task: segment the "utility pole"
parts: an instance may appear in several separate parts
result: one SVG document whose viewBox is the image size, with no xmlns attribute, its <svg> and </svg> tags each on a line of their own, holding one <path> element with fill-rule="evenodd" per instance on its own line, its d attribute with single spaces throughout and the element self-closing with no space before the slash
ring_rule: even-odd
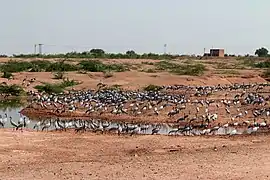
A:
<svg viewBox="0 0 270 180">
<path fill-rule="evenodd" d="M 164 44 L 164 55 L 168 54 L 167 53 L 167 44 Z"/>
<path fill-rule="evenodd" d="M 38 44 L 39 48 L 39 55 L 42 55 L 42 48 L 43 44 Z"/>
<path fill-rule="evenodd" d="M 37 44 L 34 44 L 34 54 L 36 54 L 36 50 Z"/>
</svg>

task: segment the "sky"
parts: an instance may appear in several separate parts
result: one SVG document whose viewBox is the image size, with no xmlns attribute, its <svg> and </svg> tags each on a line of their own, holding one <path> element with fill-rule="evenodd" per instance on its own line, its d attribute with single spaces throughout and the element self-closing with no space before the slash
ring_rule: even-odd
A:
<svg viewBox="0 0 270 180">
<path fill-rule="evenodd" d="M 253 54 L 256 49 L 260 47 L 270 48 L 270 24 L 268 21 L 270 14 L 269 8 L 270 4 L 270 0 L 150 0 L 76 0 L 1 0 L 1 5 L 0 18 L 1 22 L 0 33 L 0 54 L 5 54 L 34 53 L 34 44 L 44 44 L 43 49 L 43 53 L 53 53 L 73 51 L 85 51 L 94 48 L 101 48 L 108 52 L 125 52 L 132 49 L 139 53 L 151 52 L 158 53 L 164 53 L 164 44 L 167 44 L 167 52 L 173 54 L 202 54 L 205 47 L 208 51 L 211 47 L 218 48 L 225 48 L 225 53 L 234 54 Z"/>
</svg>

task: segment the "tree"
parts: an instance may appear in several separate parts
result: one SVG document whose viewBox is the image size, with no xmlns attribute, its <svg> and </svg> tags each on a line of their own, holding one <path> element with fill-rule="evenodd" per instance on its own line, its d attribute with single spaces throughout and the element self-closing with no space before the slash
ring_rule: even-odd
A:
<svg viewBox="0 0 270 180">
<path fill-rule="evenodd" d="M 126 55 L 130 58 L 136 58 L 137 56 L 136 52 L 132 50 L 130 50 L 126 52 Z"/>
<path fill-rule="evenodd" d="M 91 48 L 90 53 L 97 54 L 105 54 L 105 51 L 101 49 L 92 49 Z"/>
<path fill-rule="evenodd" d="M 91 49 L 90 52 L 95 58 L 99 58 L 104 57 L 105 53 L 105 51 L 101 49 Z"/>
<path fill-rule="evenodd" d="M 135 51 L 131 50 L 130 50 L 125 53 L 130 56 L 132 55 L 135 55 L 136 54 Z"/>
<path fill-rule="evenodd" d="M 268 56 L 268 50 L 266 48 L 262 47 L 263 48 L 258 49 L 255 51 L 255 55 L 258 55 L 260 57 L 264 57 Z"/>
</svg>

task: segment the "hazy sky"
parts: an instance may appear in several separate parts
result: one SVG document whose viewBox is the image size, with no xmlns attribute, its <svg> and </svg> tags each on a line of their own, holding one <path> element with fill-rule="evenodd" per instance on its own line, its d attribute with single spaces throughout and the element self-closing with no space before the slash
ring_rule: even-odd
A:
<svg viewBox="0 0 270 180">
<path fill-rule="evenodd" d="M 270 15 L 270 0 L 264 0 L 149 0 L 51 0 L 1 0 L 1 5 L 0 18 L 1 22 L 0 33 L 0 54 L 27 53 L 32 53 L 34 50 L 33 46 L 37 43 L 44 43 L 44 53 L 50 53 L 72 51 L 72 50 L 81 51 L 87 50 L 93 48 L 102 48 L 109 52 L 124 52 L 129 49 L 133 49 L 137 52 L 151 52 L 162 53 L 164 43 L 168 44 L 167 51 L 171 53 L 184 54 L 198 54 L 202 53 L 204 48 L 218 47 L 225 48 L 227 53 L 244 54 L 249 53 L 253 53 L 256 48 L 263 46 L 270 48 L 270 25 L 269 21 Z"/>
</svg>

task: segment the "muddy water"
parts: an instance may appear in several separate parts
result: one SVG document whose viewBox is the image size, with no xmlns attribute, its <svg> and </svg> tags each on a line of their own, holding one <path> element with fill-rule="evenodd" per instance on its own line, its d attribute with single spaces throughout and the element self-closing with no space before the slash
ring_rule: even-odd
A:
<svg viewBox="0 0 270 180">
<path fill-rule="evenodd" d="M 202 135 L 204 131 L 197 129 L 192 129 L 191 131 L 185 132 L 184 133 L 172 127 L 167 124 L 161 124 L 158 134 L 167 135 Z M 18 122 L 21 117 L 20 113 L 18 113 L 22 110 L 22 106 L 21 108 L 7 108 L 0 110 L 0 116 L 1 114 L 4 119 L 6 112 L 8 119 L 7 117 L 8 120 L 5 125 L 4 128 L 13 128 L 13 127 L 10 122 L 10 117 L 12 117 L 12 121 L 16 123 L 18 123 Z M 217 135 L 244 134 L 248 134 L 252 133 L 252 129 L 245 128 L 241 127 L 242 128 L 232 127 L 224 128 L 220 127 L 217 131 L 209 133 L 209 135 Z M 41 120 L 35 119 L 30 119 L 26 117 L 25 116 L 26 120 L 30 120 L 30 122 L 27 126 L 28 129 L 33 129 L 36 123 Z M 139 131 L 138 134 L 152 134 L 152 131 L 155 126 L 150 124 L 148 129 L 144 131 Z M 56 120 L 52 119 L 52 124 L 49 130 L 55 130 L 54 121 Z M 117 123 L 111 123 L 109 127 L 105 129 L 109 129 L 113 127 L 117 127 Z M 73 128 L 75 127 L 71 127 L 71 129 Z M 0 128 L 2 128 L 1 125 Z M 236 129 L 236 134 L 235 132 Z"/>
</svg>

